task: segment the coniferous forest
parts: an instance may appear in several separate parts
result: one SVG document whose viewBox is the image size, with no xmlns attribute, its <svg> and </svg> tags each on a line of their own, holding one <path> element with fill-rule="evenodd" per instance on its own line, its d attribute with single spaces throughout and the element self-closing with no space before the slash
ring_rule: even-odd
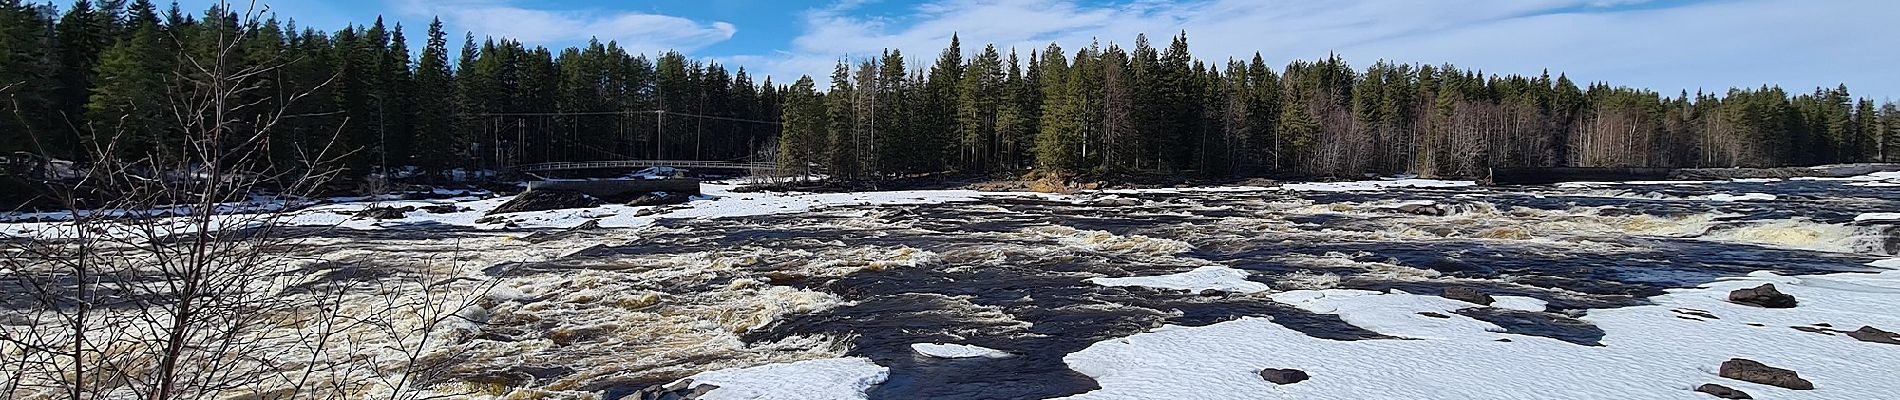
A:
<svg viewBox="0 0 1900 400">
<path fill-rule="evenodd" d="M 1259 53 L 1244 59 L 1194 59 L 1184 32 L 1159 47 L 1138 36 L 1130 47 L 1096 43 L 1077 49 L 966 49 L 954 38 L 933 62 L 919 66 L 894 49 L 871 59 L 842 59 L 823 85 L 808 75 L 787 86 L 674 52 L 598 43 L 558 50 L 470 33 L 451 38 L 438 21 L 413 40 L 404 26 L 376 22 L 328 32 L 286 20 L 245 21 L 233 10 L 182 11 L 175 4 L 162 11 L 149 0 L 82 0 L 68 6 L 0 0 L 0 91 L 8 117 L 0 120 L 0 151 L 36 153 L 85 163 L 86 149 L 113 140 L 115 153 L 163 153 L 185 141 L 168 105 L 182 79 L 181 55 L 217 51 L 234 38 L 242 65 L 266 66 L 256 89 L 243 91 L 243 110 L 289 109 L 268 140 L 273 164 L 296 166 L 317 146 L 348 148 L 344 178 L 410 166 L 430 177 L 456 170 L 494 170 L 521 163 L 631 159 L 704 160 L 775 160 L 791 169 L 856 180 L 925 174 L 1016 175 L 1036 169 L 1077 174 L 1173 174 L 1218 177 L 1267 175 L 1352 176 L 1368 173 L 1480 178 L 1492 167 L 1758 167 L 1900 160 L 1900 108 L 1852 96 L 1845 86 L 1793 92 L 1772 86 L 1730 89 L 1721 93 L 1662 93 L 1601 83 L 1578 83 L 1563 75 L 1494 75 L 1466 67 L 1378 62 L 1359 70 L 1337 57 L 1270 67 Z M 425 41 L 420 54 L 411 54 L 410 40 Z"/>
</svg>

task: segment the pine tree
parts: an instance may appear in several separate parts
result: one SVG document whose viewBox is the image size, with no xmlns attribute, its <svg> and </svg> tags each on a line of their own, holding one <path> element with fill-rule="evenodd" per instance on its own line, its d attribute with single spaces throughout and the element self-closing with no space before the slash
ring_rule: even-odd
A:
<svg viewBox="0 0 1900 400">
<path fill-rule="evenodd" d="M 864 163 L 858 150 L 863 142 L 858 127 L 856 108 L 856 98 L 860 93 L 855 90 L 850 75 L 850 66 L 845 60 L 839 60 L 831 77 L 832 86 L 825 96 L 829 154 L 827 167 L 833 176 L 843 179 L 857 179 L 864 175 Z"/>
</svg>

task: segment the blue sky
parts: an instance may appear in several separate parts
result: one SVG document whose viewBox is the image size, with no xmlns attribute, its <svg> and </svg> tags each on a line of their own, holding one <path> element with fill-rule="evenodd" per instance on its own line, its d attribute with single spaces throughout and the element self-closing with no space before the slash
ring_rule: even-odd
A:
<svg viewBox="0 0 1900 400">
<path fill-rule="evenodd" d="M 1360 67 L 1382 59 L 1411 63 L 1452 63 L 1493 73 L 1566 72 L 1579 81 L 1602 81 L 1668 92 L 1777 84 L 1796 90 L 1846 83 L 1860 96 L 1900 99 L 1900 31 L 1892 28 L 1900 0 L 962 0 L 834 0 L 812 1 L 728 0 L 657 1 L 501 0 L 258 0 L 302 24 L 332 30 L 351 22 L 366 23 L 380 15 L 405 25 L 415 39 L 433 16 L 442 16 L 456 40 L 464 30 L 558 48 L 583 43 L 590 37 L 617 41 L 635 51 L 652 54 L 669 49 L 789 80 L 803 73 L 823 78 L 839 58 L 873 55 L 885 48 L 901 49 L 917 64 L 928 63 L 956 32 L 973 53 L 987 42 L 1026 53 L 1055 41 L 1071 51 L 1094 40 L 1130 45 L 1136 33 L 1148 33 L 1157 44 L 1184 29 L 1197 56 L 1213 60 L 1249 56 L 1260 50 L 1272 64 L 1339 53 Z"/>
</svg>

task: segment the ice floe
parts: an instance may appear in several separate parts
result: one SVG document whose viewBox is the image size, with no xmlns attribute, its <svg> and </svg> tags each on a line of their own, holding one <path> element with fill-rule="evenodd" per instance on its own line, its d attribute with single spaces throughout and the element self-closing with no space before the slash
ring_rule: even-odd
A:
<svg viewBox="0 0 1900 400">
<path fill-rule="evenodd" d="M 1855 222 L 1868 221 L 1900 221 L 1900 213 L 1888 212 L 1883 212 L 1881 213 L 1864 213 L 1857 216 L 1856 215 Z"/>
<path fill-rule="evenodd" d="M 1250 274 L 1246 271 L 1219 265 L 1211 265 L 1197 268 L 1192 271 L 1168 275 L 1114 278 L 1091 278 L 1086 281 L 1101 286 L 1124 287 L 1132 286 L 1194 291 L 1213 290 L 1242 293 L 1255 293 L 1272 289 L 1267 284 L 1246 280 Z"/>
<path fill-rule="evenodd" d="M 917 353 L 929 357 L 953 359 L 958 358 L 1003 358 L 1011 356 L 1010 353 L 973 345 L 933 343 L 916 343 L 911 345 L 912 350 Z"/>
</svg>

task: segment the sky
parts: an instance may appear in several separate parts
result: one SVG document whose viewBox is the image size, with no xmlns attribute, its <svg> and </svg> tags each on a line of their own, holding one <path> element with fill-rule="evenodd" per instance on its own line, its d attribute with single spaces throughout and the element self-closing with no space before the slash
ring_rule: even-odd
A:
<svg viewBox="0 0 1900 400">
<path fill-rule="evenodd" d="M 1251 57 L 1257 51 L 1274 65 L 1336 53 L 1360 68 L 1378 61 L 1456 65 L 1495 74 L 1565 73 L 1580 82 L 1606 82 L 1668 93 L 1777 85 L 1799 92 L 1846 83 L 1857 96 L 1900 101 L 1900 1 L 1890 0 L 914 0 L 825 0 L 819 1 L 739 0 L 639 1 L 523 0 L 257 0 L 282 16 L 325 31 L 382 17 L 405 26 L 415 45 L 431 18 L 442 17 L 455 47 L 462 33 L 515 38 L 529 44 L 562 47 L 584 44 L 591 38 L 618 42 L 631 51 L 653 55 L 670 49 L 787 83 L 806 73 L 823 83 L 838 59 L 874 56 L 886 48 L 902 50 L 914 67 L 933 61 L 954 33 L 961 37 L 966 53 L 980 51 L 985 43 L 1026 53 L 1056 41 L 1071 52 L 1094 41 L 1131 47 L 1137 33 L 1147 33 L 1157 47 L 1184 30 L 1195 55 L 1211 61 Z M 182 0 L 186 7 L 214 0 Z"/>
</svg>

